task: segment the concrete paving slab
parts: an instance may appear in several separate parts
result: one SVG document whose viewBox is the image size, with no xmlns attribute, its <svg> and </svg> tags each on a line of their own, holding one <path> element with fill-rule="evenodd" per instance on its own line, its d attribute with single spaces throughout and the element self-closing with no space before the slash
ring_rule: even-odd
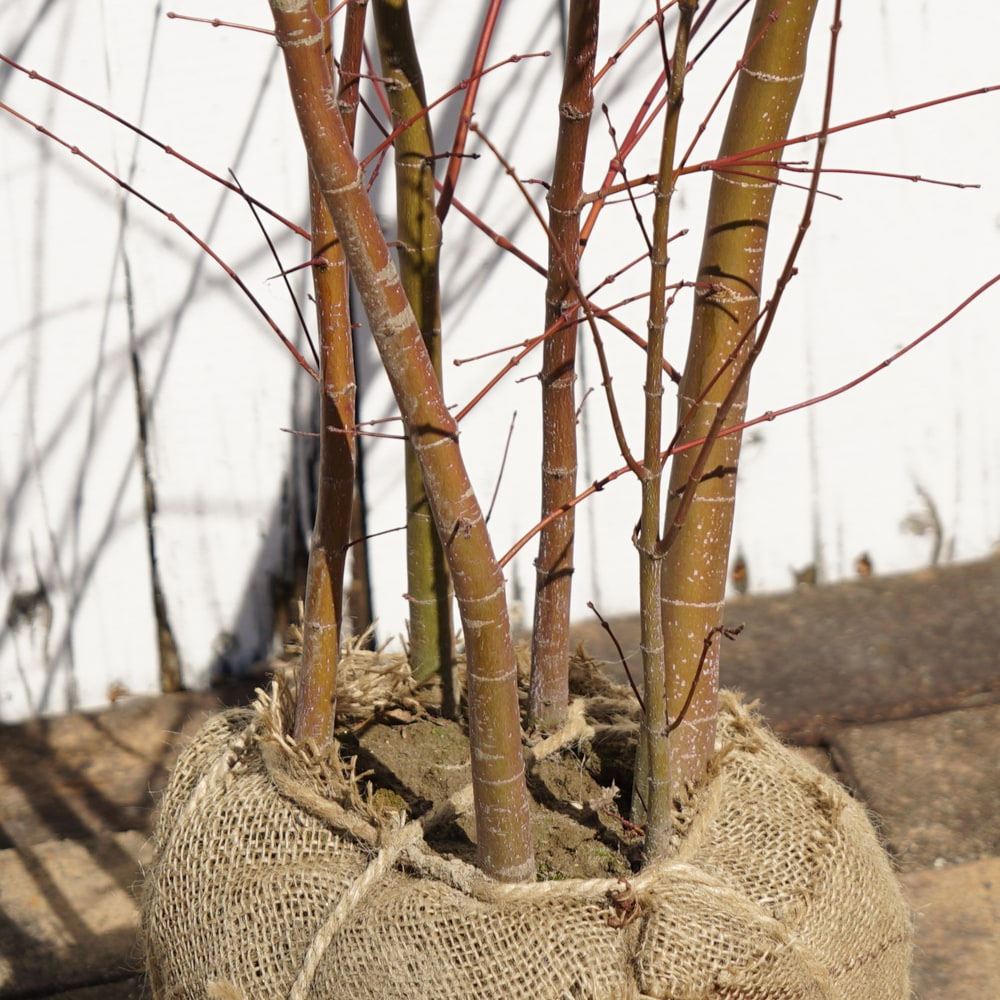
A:
<svg viewBox="0 0 1000 1000">
<path fill-rule="evenodd" d="M 198 729 L 207 716 L 222 707 L 219 691 L 188 692 L 151 698 L 126 698 L 105 711 L 74 714 L 0 727 L 0 849 L 25 846 L 66 838 L 79 838 L 131 829 L 149 830 L 153 804 L 152 792 L 162 787 L 184 740 Z M 225 692 L 231 702 L 238 696 L 250 697 L 251 689 L 246 685 Z"/>
<path fill-rule="evenodd" d="M 995 735 L 1000 725 L 1000 558 L 972 566 L 947 567 L 922 576 L 871 580 L 768 598 L 747 597 L 731 603 L 727 618 L 748 623 L 747 632 L 725 650 L 726 683 L 763 699 L 763 710 L 779 733 L 805 744 L 802 753 L 824 771 L 837 773 L 879 814 L 907 872 L 901 878 L 917 913 L 914 982 L 916 1000 L 984 1000 L 1000 996 L 1000 772 Z M 0 916 L 0 1000 L 145 1000 L 136 941 L 137 912 L 131 893 L 152 812 L 150 790 L 161 788 L 184 735 L 224 704 L 247 703 L 251 684 L 229 691 L 123 700 L 109 710 L 0 728 L 0 849 Z M 615 626 L 629 653 L 629 621 Z M 938 858 L 967 862 L 934 867 Z"/>
<path fill-rule="evenodd" d="M 1000 854 L 1000 754 L 997 734 L 1000 730 L 1000 705 L 952 712 L 905 721 L 848 727 L 840 731 L 832 741 L 833 754 L 853 787 L 883 823 L 883 833 L 902 870 L 931 867 L 938 858 L 951 863 Z"/>
<path fill-rule="evenodd" d="M 148 863 L 150 851 L 145 834 L 133 831 L 83 840 L 57 841 L 0 851 L 0 998 L 40 996 L 136 974 L 142 967 L 137 941 L 138 911 L 134 891 L 141 877 L 140 862 Z"/>
<path fill-rule="evenodd" d="M 721 667 L 723 685 L 760 699 L 762 711 L 776 732 L 799 743 L 825 743 L 841 724 L 907 718 L 950 709 L 1000 703 L 1000 556 L 976 563 L 945 566 L 912 575 L 862 579 L 831 586 L 809 587 L 785 594 L 737 597 L 726 603 L 726 624 L 746 623 L 737 641 L 724 643 Z M 624 683 L 624 673 L 612 642 L 596 621 L 574 625 L 573 641 L 584 641 L 590 654 L 609 663 L 611 677 Z M 623 616 L 610 622 L 637 682 L 641 683 L 638 620 Z M 961 669 L 954 669 L 960 655 Z"/>
<path fill-rule="evenodd" d="M 910 873 L 901 877 L 904 892 L 914 910 L 916 943 L 912 979 L 915 1000 L 989 1000 L 1000 997 L 1000 858 L 989 858 L 976 862 Z"/>
</svg>

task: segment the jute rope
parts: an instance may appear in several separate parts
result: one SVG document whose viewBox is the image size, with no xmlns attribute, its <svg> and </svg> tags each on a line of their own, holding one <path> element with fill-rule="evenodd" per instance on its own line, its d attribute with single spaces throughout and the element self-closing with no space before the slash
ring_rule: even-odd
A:
<svg viewBox="0 0 1000 1000">
<path fill-rule="evenodd" d="M 702 980 L 740 996 L 808 996 L 816 1000 L 902 1000 L 906 987 L 909 926 L 886 864 L 861 812 L 762 731 L 744 705 L 723 693 L 719 743 L 706 784 L 682 798 L 677 841 L 668 858 L 625 878 L 572 879 L 513 884 L 494 882 L 470 863 L 440 855 L 427 843 L 436 827 L 472 811 L 471 785 L 415 821 L 380 807 L 381 798 L 365 792 L 354 763 L 287 736 L 292 702 L 286 690 L 262 696 L 253 713 L 236 712 L 211 725 L 178 770 L 172 794 L 166 793 L 144 917 L 153 981 L 206 992 L 210 1000 L 250 1000 L 264 994 L 295 1000 L 348 995 L 363 982 L 365 998 L 404 997 L 410 983 L 392 984 L 369 943 L 385 927 L 386 946 L 413 975 L 413 995 L 502 999 L 522 979 L 521 940 L 538 996 L 577 995 L 582 983 L 597 997 L 663 997 Z M 201 852 L 220 817 L 241 831 L 250 817 L 253 837 L 270 844 L 256 818 L 265 800 L 267 813 L 298 830 L 290 842 L 275 834 L 274 851 L 288 871 L 297 903 L 265 917 L 285 882 L 262 880 L 259 864 L 239 882 L 245 851 L 225 826 L 218 857 L 232 862 L 231 871 L 186 862 L 192 843 Z M 574 703 L 565 727 L 525 752 L 528 768 L 584 737 L 600 738 L 628 721 L 601 693 Z M 200 898 L 225 899 L 235 884 L 247 899 L 246 947 L 204 924 Z M 299 861 L 323 868 L 299 886 Z M 414 936 L 426 912 L 432 915 L 431 930 Z M 537 960 L 551 945 L 558 948 L 550 962 Z M 771 789 L 781 802 L 764 811 Z"/>
<path fill-rule="evenodd" d="M 218 790 L 228 779 L 233 769 L 249 748 L 261 725 L 261 719 L 255 715 L 253 720 L 230 741 L 225 750 L 205 772 L 192 790 L 179 816 L 170 829 L 167 847 L 178 831 L 183 829 L 186 819 L 196 814 L 206 799 L 218 795 Z"/>
<path fill-rule="evenodd" d="M 261 741 L 260 750 L 266 768 L 278 791 L 305 811 L 368 848 L 383 844 L 373 860 L 332 912 L 317 937 L 325 936 L 328 928 L 338 927 L 371 886 L 400 859 L 421 874 L 443 882 L 469 896 L 482 901 L 600 898 L 622 887 L 621 879 L 577 879 L 528 883 L 501 883 L 489 878 L 474 866 L 459 859 L 444 859 L 427 844 L 423 836 L 454 818 L 472 810 L 472 784 L 468 784 L 423 817 L 396 829 L 379 829 L 337 801 L 323 797 L 310 786 L 293 778 L 281 765 L 288 750 L 294 748 L 283 733 L 279 739 Z M 586 699 L 576 699 L 569 707 L 566 725 L 525 752 L 529 767 L 563 749 L 593 735 L 594 730 L 586 718 Z M 649 867 L 628 883 L 639 892 L 659 885 L 668 871 L 688 872 L 688 866 L 675 864 Z M 388 823 L 399 822 L 394 816 Z"/>
<path fill-rule="evenodd" d="M 423 838 L 419 823 L 412 822 L 388 835 L 387 843 L 343 895 L 318 931 L 306 952 L 298 975 L 288 996 L 288 1000 L 306 1000 L 319 964 L 334 938 L 352 912 L 372 889 L 394 865 L 399 857 L 410 844 Z"/>
<path fill-rule="evenodd" d="M 262 757 L 269 774 L 279 792 L 311 814 L 367 846 L 383 840 L 383 845 L 361 874 L 342 895 L 310 943 L 287 1000 L 306 1000 L 319 964 L 340 929 L 369 893 L 401 859 L 424 875 L 436 879 L 480 900 L 544 898 L 551 894 L 551 887 L 561 885 L 564 896 L 569 885 L 557 883 L 536 883 L 512 885 L 491 881 L 472 866 L 457 859 L 446 860 L 429 848 L 423 834 L 472 808 L 472 785 L 463 787 L 424 819 L 412 821 L 394 829 L 379 830 L 338 803 L 324 798 L 311 788 L 288 775 L 280 766 L 281 756 L 290 748 L 286 736 L 278 742 L 261 744 Z M 593 734 L 593 729 L 586 720 L 584 700 L 578 699 L 570 705 L 566 725 L 527 751 L 529 766 Z M 577 881 L 573 897 L 600 896 L 618 887 L 620 882 L 606 879 Z"/>
</svg>

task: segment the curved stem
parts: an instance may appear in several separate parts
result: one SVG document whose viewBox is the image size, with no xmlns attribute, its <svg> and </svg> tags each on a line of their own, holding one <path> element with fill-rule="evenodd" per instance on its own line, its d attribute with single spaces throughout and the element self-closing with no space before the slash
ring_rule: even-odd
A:
<svg viewBox="0 0 1000 1000">
<path fill-rule="evenodd" d="M 517 673 L 501 570 L 493 552 L 484 517 L 457 445 L 457 427 L 443 399 L 427 350 L 403 289 L 336 105 L 330 74 L 322 53 L 322 30 L 311 4 L 302 0 L 271 0 L 278 42 L 284 53 L 291 93 L 308 158 L 339 235 L 380 356 L 420 465 L 437 528 L 445 545 L 466 640 L 470 728 L 479 867 L 494 878 L 512 881 L 534 878 L 534 863 L 516 687 Z"/>
</svg>

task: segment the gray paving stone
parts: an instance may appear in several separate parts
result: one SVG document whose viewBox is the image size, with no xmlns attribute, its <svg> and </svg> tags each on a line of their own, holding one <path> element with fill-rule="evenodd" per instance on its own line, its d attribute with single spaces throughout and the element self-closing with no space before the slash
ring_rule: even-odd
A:
<svg viewBox="0 0 1000 1000">
<path fill-rule="evenodd" d="M 989 1000 L 1000 997 L 1000 770 L 996 732 L 1000 732 L 1000 558 L 972 566 L 948 567 L 913 577 L 876 579 L 768 598 L 752 597 L 732 602 L 726 618 L 749 623 L 740 641 L 726 645 L 726 682 L 762 699 L 763 710 L 779 733 L 804 743 L 829 745 L 830 751 L 805 746 L 803 754 L 826 772 L 844 778 L 876 813 L 906 872 L 900 878 L 916 912 L 915 1000 Z M 183 694 L 154 699 L 126 699 L 104 712 L 3 727 L 0 733 L 0 849 L 0 908 L 0 1000 L 146 1000 L 136 937 L 137 913 L 132 893 L 151 815 L 150 791 L 162 787 L 181 733 L 191 733 L 221 701 L 245 701 L 250 688 L 240 693 Z M 632 623 L 623 620 L 619 635 L 629 654 Z"/>
<path fill-rule="evenodd" d="M 153 809 L 152 793 L 163 787 L 181 745 L 221 703 L 218 691 L 181 693 L 158 697 L 126 698 L 108 709 L 91 713 L 80 713 L 0 727 L 0 848 L 21 847 L 66 838 L 80 838 L 132 829 L 149 830 Z M 250 690 L 247 686 L 239 692 L 249 697 Z"/>
<path fill-rule="evenodd" d="M 861 579 L 835 585 L 804 588 L 785 594 L 738 597 L 726 602 L 726 624 L 746 624 L 739 638 L 722 646 L 722 684 L 760 700 L 762 712 L 777 733 L 800 743 L 825 743 L 841 725 L 912 717 L 950 709 L 998 703 L 1000 693 L 1000 556 L 974 563 L 945 566 L 915 574 Z M 609 663 L 610 676 L 624 683 L 624 673 L 612 642 L 596 621 L 582 621 L 573 626 L 573 642 L 583 641 L 590 654 Z M 641 683 L 638 620 L 624 616 L 610 621 L 637 682 Z"/>
<path fill-rule="evenodd" d="M 1000 997 L 1000 858 L 990 858 L 972 863 L 914 872 L 901 876 L 904 892 L 914 910 L 915 928 L 915 947 L 912 982 L 915 1000 L 993 1000 Z"/>
<path fill-rule="evenodd" d="M 144 834 L 134 831 L 84 840 L 51 842 L 0 851 L 0 998 L 40 996 L 136 974 L 142 966 L 137 940 L 138 910 L 133 892 L 140 879 L 140 861 L 148 861 L 149 848 Z"/>
<path fill-rule="evenodd" d="M 832 741 L 834 756 L 858 794 L 878 816 L 890 849 L 904 871 L 927 867 L 939 859 L 951 863 L 1000 854 L 1000 757 L 997 734 L 1000 730 L 1000 705 L 944 713 L 905 721 L 846 727 Z"/>
</svg>

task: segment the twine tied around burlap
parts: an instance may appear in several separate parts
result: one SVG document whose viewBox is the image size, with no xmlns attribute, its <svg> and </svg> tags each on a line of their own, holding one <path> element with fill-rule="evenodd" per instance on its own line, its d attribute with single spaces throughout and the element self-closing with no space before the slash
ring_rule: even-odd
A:
<svg viewBox="0 0 1000 1000">
<path fill-rule="evenodd" d="M 435 853 L 424 834 L 472 806 L 468 788 L 420 819 L 407 822 L 362 793 L 352 765 L 297 745 L 286 736 L 290 704 L 277 688 L 249 710 L 228 711 L 210 720 L 180 758 L 162 801 L 154 836 L 155 857 L 143 890 L 143 928 L 150 981 L 157 999 L 286 1000 L 489 1000 L 502 998 L 616 1000 L 708 1000 L 903 1000 L 909 996 L 910 921 L 893 874 L 863 810 L 845 791 L 779 743 L 735 695 L 722 694 L 717 749 L 708 780 L 683 808 L 675 853 L 628 879 L 571 879 L 511 885 L 493 882 L 467 863 Z M 579 701 L 567 729 L 531 751 L 534 760 L 595 732 Z"/>
</svg>

